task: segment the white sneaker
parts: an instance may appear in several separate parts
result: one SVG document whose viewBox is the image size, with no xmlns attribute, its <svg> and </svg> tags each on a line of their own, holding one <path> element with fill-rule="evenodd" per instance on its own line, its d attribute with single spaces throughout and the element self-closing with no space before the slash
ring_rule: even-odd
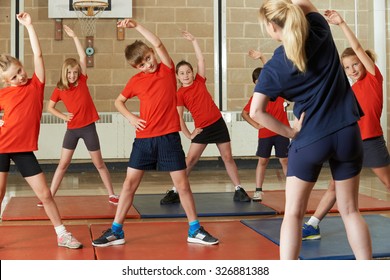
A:
<svg viewBox="0 0 390 280">
<path fill-rule="evenodd" d="M 255 191 L 252 199 L 254 201 L 262 201 L 263 199 L 263 195 L 265 194 L 261 191 Z"/>
</svg>

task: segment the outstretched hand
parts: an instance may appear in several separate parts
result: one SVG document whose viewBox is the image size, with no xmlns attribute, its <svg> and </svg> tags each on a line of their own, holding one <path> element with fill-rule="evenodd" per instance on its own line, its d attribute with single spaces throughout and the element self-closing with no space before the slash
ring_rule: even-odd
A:
<svg viewBox="0 0 390 280">
<path fill-rule="evenodd" d="M 122 28 L 133 28 L 137 27 L 137 22 L 133 19 L 125 19 L 117 22 L 117 27 Z"/>
<path fill-rule="evenodd" d="M 190 41 L 194 41 L 195 39 L 195 37 L 189 32 L 185 30 L 183 31 L 182 32 L 182 36 L 186 39 Z"/>
<path fill-rule="evenodd" d="M 338 25 L 344 22 L 344 20 L 337 11 L 333 10 L 326 10 L 324 14 L 324 17 L 325 15 L 327 22 L 331 24 Z"/>
<path fill-rule="evenodd" d="M 76 37 L 76 35 L 74 31 L 68 26 L 67 25 L 63 25 L 63 28 L 67 35 L 72 38 Z"/>
<path fill-rule="evenodd" d="M 32 22 L 31 16 L 27 13 L 24 12 L 20 13 L 16 15 L 17 19 L 22 25 L 26 26 L 31 24 Z"/>
<path fill-rule="evenodd" d="M 260 59 L 262 55 L 263 55 L 261 51 L 250 49 L 248 53 L 249 57 L 250 57 L 255 60 Z"/>
</svg>

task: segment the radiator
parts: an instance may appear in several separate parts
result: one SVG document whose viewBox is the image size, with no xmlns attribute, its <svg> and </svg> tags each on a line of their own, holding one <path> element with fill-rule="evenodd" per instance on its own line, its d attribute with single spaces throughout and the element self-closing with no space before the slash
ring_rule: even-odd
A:
<svg viewBox="0 0 390 280">
<path fill-rule="evenodd" d="M 129 157 L 135 135 L 135 130 L 121 114 L 116 112 L 112 113 L 99 113 L 100 119 L 96 124 L 100 142 L 102 154 L 105 159 L 126 159 Z M 231 138 L 232 152 L 234 157 L 242 157 L 255 156 L 258 140 L 257 136 L 258 132 L 241 117 L 241 112 L 222 112 L 223 117 L 226 122 Z M 64 135 L 66 128 L 64 121 L 48 113 L 43 113 L 41 121 L 41 129 L 39 139 L 39 150 L 35 153 L 38 159 L 55 160 L 59 160 Z M 90 159 L 89 153 L 81 139 L 72 158 L 77 159 Z M 204 157 L 214 157 L 220 155 L 216 145 L 213 144 L 208 146 L 202 155 Z M 187 126 L 191 131 L 194 127 L 194 123 L 190 114 L 186 112 L 184 116 Z M 189 151 L 190 141 L 181 132 L 182 145 L 185 152 Z M 289 119 L 292 120 L 292 112 L 288 112 Z"/>
</svg>

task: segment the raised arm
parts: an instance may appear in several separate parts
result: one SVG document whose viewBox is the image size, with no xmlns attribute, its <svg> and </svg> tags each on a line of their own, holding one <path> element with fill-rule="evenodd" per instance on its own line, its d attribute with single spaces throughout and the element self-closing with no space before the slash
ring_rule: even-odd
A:
<svg viewBox="0 0 390 280">
<path fill-rule="evenodd" d="M 255 60 L 259 59 L 264 65 L 267 61 L 267 59 L 261 51 L 257 50 L 250 49 L 248 52 L 249 57 L 250 57 Z"/>
<path fill-rule="evenodd" d="M 341 29 L 346 37 L 351 47 L 368 72 L 373 75 L 375 75 L 375 64 L 372 60 L 367 54 L 357 38 L 346 22 L 344 20 L 337 11 L 333 10 L 327 10 L 324 14 L 327 20 L 331 24 L 338 25 Z"/>
<path fill-rule="evenodd" d="M 314 6 L 310 0 L 292 0 L 292 3 L 296 5 L 300 6 L 300 7 L 303 11 L 305 15 L 312 12 L 318 12 L 317 8 Z"/>
<path fill-rule="evenodd" d="M 145 39 L 151 43 L 160 59 L 163 64 L 170 68 L 172 67 L 171 62 L 171 58 L 169 54 L 161 40 L 156 35 L 146 28 L 132 19 L 123 19 L 125 20 L 118 21 L 117 25 L 118 27 L 127 28 L 133 28 L 139 32 Z"/>
<path fill-rule="evenodd" d="M 197 40 L 190 32 L 186 31 L 182 31 L 182 34 L 184 38 L 192 42 L 195 53 L 197 60 L 197 74 L 203 77 L 205 77 L 205 60 L 198 42 Z"/>
<path fill-rule="evenodd" d="M 34 60 L 34 71 L 39 80 L 43 83 L 45 82 L 45 71 L 43 58 L 41 48 L 38 37 L 32 23 L 31 16 L 27 13 L 23 12 L 21 13 L 16 15 L 17 19 L 18 19 L 19 23 L 26 27 L 26 28 L 28 32 Z"/>
<path fill-rule="evenodd" d="M 87 63 L 87 57 L 85 52 L 83 48 L 79 39 L 75 33 L 69 26 L 65 25 L 62 27 L 69 37 L 73 38 L 76 48 L 77 52 L 79 56 L 79 61 L 81 69 L 81 73 L 84 75 L 86 75 Z"/>
</svg>

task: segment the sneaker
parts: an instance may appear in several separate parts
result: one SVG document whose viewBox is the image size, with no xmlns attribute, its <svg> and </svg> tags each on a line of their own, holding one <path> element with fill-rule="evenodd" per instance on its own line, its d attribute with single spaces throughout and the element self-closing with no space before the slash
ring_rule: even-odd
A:
<svg viewBox="0 0 390 280">
<path fill-rule="evenodd" d="M 233 200 L 237 202 L 250 202 L 251 200 L 251 199 L 243 188 L 239 188 L 239 189 L 235 191 L 234 195 Z"/>
<path fill-rule="evenodd" d="M 255 191 L 252 199 L 254 201 L 262 201 L 263 199 L 263 195 L 265 194 L 261 191 Z"/>
<path fill-rule="evenodd" d="M 321 238 L 319 226 L 315 227 L 306 223 L 305 222 L 302 228 L 302 240 L 314 240 L 319 239 Z"/>
<path fill-rule="evenodd" d="M 192 243 L 202 244 L 207 245 L 211 245 L 218 244 L 219 240 L 211 235 L 202 227 L 199 228 L 199 229 L 192 234 L 188 233 L 188 235 L 187 242 Z"/>
<path fill-rule="evenodd" d="M 37 204 L 37 207 L 43 207 L 43 204 L 40 200 Z"/>
<path fill-rule="evenodd" d="M 109 203 L 111 203 L 115 205 L 117 205 L 119 201 L 119 195 L 110 195 L 109 198 Z"/>
<path fill-rule="evenodd" d="M 171 190 L 167 191 L 165 196 L 160 200 L 160 204 L 162 205 L 171 204 L 181 203 L 180 202 L 179 194 L 173 191 L 174 190 Z"/>
<path fill-rule="evenodd" d="M 82 243 L 80 243 L 75 237 L 74 238 L 70 232 L 66 232 L 66 233 L 59 237 L 57 237 L 58 246 L 62 247 L 66 247 L 72 249 L 78 249 L 83 247 Z"/>
<path fill-rule="evenodd" d="M 123 230 L 119 235 L 118 233 L 114 233 L 111 228 L 110 228 L 103 232 L 103 234 L 97 239 L 93 240 L 92 245 L 98 247 L 106 247 L 116 245 L 121 245 L 125 243 L 124 234 Z"/>
</svg>

